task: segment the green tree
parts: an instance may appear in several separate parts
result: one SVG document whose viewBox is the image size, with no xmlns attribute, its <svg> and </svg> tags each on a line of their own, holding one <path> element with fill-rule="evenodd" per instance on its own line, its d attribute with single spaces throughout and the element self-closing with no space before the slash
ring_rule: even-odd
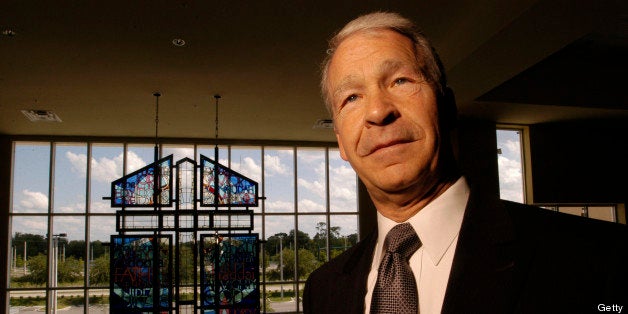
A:
<svg viewBox="0 0 628 314">
<path fill-rule="evenodd" d="M 47 255 L 41 254 L 32 257 L 28 260 L 27 265 L 30 272 L 28 276 L 28 281 L 37 284 L 42 284 L 46 283 L 47 279 Z"/>
<path fill-rule="evenodd" d="M 28 258 L 33 257 L 41 253 L 47 252 L 47 242 L 44 236 L 35 234 L 25 233 L 16 232 L 12 240 L 13 244 L 16 248 L 18 254 L 23 255 L 24 249 L 24 243 L 26 243 L 27 254 L 27 264 L 28 262 Z"/>
<path fill-rule="evenodd" d="M 96 259 L 100 257 L 107 252 L 107 244 L 104 243 L 99 240 L 90 243 L 90 252 L 94 259 Z M 92 256 L 89 257 L 92 258 Z"/>
<path fill-rule="evenodd" d="M 310 238 L 308 234 L 299 230 L 298 232 L 297 230 L 296 236 L 297 248 L 302 249 L 300 248 L 304 248 L 306 249 L 310 247 Z M 292 249 L 294 245 L 292 242 L 295 236 L 295 229 L 289 231 L 288 238 L 290 241 L 287 246 Z M 286 245 L 286 241 L 284 241 L 284 248 Z"/>
<path fill-rule="evenodd" d="M 265 245 L 265 250 L 272 256 L 274 256 L 278 254 L 280 250 L 280 241 L 283 241 L 284 246 L 285 245 L 289 238 L 288 239 L 288 234 L 284 233 L 278 233 L 272 236 L 271 236 L 267 239 L 267 243 Z M 281 238 L 282 240 L 279 239 Z"/>
<path fill-rule="evenodd" d="M 83 269 L 83 264 L 84 264 L 82 259 L 77 259 L 73 255 L 64 259 L 65 260 L 58 260 L 58 282 L 70 283 L 79 280 L 84 276 L 82 275 Z"/>
<path fill-rule="evenodd" d="M 94 285 L 107 284 L 109 283 L 110 271 L 110 265 L 109 256 L 102 255 L 97 258 L 93 260 L 91 265 L 89 278 L 90 284 Z"/>
<path fill-rule="evenodd" d="M 85 241 L 81 240 L 73 240 L 68 243 L 65 247 L 65 256 L 67 257 L 72 256 L 76 258 L 77 259 L 84 259 L 85 253 Z"/>
<path fill-rule="evenodd" d="M 298 252 L 299 264 L 297 270 L 299 278 L 303 279 L 308 277 L 311 272 L 317 268 L 320 264 L 317 260 L 312 252 L 306 249 L 299 249 Z M 294 250 L 290 249 L 283 249 L 283 276 L 284 280 L 290 280 L 294 279 L 295 268 L 295 255 Z M 273 273 L 273 278 L 275 275 Z"/>
</svg>

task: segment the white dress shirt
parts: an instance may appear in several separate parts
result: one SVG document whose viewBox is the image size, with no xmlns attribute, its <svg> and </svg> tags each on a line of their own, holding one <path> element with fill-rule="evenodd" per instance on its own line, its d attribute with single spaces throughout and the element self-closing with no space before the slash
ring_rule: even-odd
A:
<svg viewBox="0 0 628 314">
<path fill-rule="evenodd" d="M 441 311 L 460 229 L 469 195 L 469 189 L 465 179 L 461 177 L 456 183 L 422 209 L 415 215 L 407 220 L 413 227 L 422 243 L 421 247 L 411 256 L 409 262 L 415 278 L 418 291 L 420 314 L 440 313 Z M 367 291 L 365 299 L 365 313 L 369 314 L 372 295 L 377 278 L 379 265 L 383 256 L 382 252 L 384 240 L 387 234 L 397 223 L 385 217 L 378 212 L 378 238 L 374 253 L 373 261 L 367 281 Z"/>
</svg>

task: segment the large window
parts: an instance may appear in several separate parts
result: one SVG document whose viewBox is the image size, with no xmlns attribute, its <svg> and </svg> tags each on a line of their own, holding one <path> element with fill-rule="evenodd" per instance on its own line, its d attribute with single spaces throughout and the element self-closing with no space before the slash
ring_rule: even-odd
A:
<svg viewBox="0 0 628 314">
<path fill-rule="evenodd" d="M 14 142 L 12 203 L 9 214 L 10 237 L 10 261 L 7 266 L 10 279 L 8 286 L 11 313 L 36 310 L 50 311 L 70 307 L 89 313 L 108 312 L 109 258 L 108 236 L 115 234 L 115 211 L 103 197 L 110 196 L 110 182 L 153 161 L 153 144 L 70 142 Z M 260 146 L 226 146 L 219 148 L 219 162 L 259 182 L 260 195 L 266 197 L 254 211 L 255 231 L 266 241 L 261 252 L 263 310 L 270 312 L 293 312 L 301 310 L 300 297 L 305 279 L 318 266 L 355 244 L 358 238 L 357 179 L 351 167 L 339 157 L 338 149 L 331 147 Z M 173 154 L 175 161 L 186 157 L 198 160 L 201 154 L 214 159 L 214 147 L 206 145 L 163 144 L 159 149 L 161 157 Z"/>
<path fill-rule="evenodd" d="M 500 198 L 503 199 L 521 203 L 525 203 L 527 199 L 526 178 L 530 174 L 526 174 L 526 142 L 525 133 L 527 129 L 523 127 L 509 126 L 504 126 L 496 130 L 497 144 L 497 152 Z M 548 204 L 537 204 L 536 205 L 551 210 L 564 213 L 601 220 L 616 222 L 620 221 L 617 212 L 617 204 L 560 204 L 556 203 Z"/>
</svg>

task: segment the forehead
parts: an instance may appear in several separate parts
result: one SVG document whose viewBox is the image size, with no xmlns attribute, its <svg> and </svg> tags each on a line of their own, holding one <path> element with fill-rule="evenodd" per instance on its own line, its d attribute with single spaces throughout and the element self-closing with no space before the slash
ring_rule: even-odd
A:
<svg viewBox="0 0 628 314">
<path fill-rule="evenodd" d="M 370 69 L 380 71 L 394 69 L 404 66 L 409 66 L 416 67 L 416 63 L 414 46 L 411 40 L 405 36 L 391 30 L 370 30 L 356 33 L 345 38 L 338 46 L 330 62 L 328 70 L 329 76 L 329 81 L 332 85 L 340 79 L 345 80 L 350 76 L 362 74 L 366 66 Z"/>
</svg>

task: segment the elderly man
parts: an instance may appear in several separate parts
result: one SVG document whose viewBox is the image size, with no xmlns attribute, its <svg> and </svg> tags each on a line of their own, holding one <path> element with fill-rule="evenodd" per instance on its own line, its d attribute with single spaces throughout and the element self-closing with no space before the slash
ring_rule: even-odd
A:
<svg viewBox="0 0 628 314">
<path fill-rule="evenodd" d="M 377 210 L 377 229 L 358 244 L 312 273 L 306 284 L 304 295 L 304 313 L 565 313 L 598 311 L 600 305 L 628 306 L 626 227 L 568 216 L 533 207 L 501 201 L 494 195 L 484 195 L 475 187 L 470 187 L 457 169 L 449 137 L 456 120 L 453 94 L 447 86 L 443 67 L 430 43 L 409 20 L 392 13 L 374 13 L 352 20 L 331 40 L 327 58 L 323 65 L 321 88 L 327 106 L 332 115 L 341 157 L 349 161 L 366 187 Z"/>
</svg>

